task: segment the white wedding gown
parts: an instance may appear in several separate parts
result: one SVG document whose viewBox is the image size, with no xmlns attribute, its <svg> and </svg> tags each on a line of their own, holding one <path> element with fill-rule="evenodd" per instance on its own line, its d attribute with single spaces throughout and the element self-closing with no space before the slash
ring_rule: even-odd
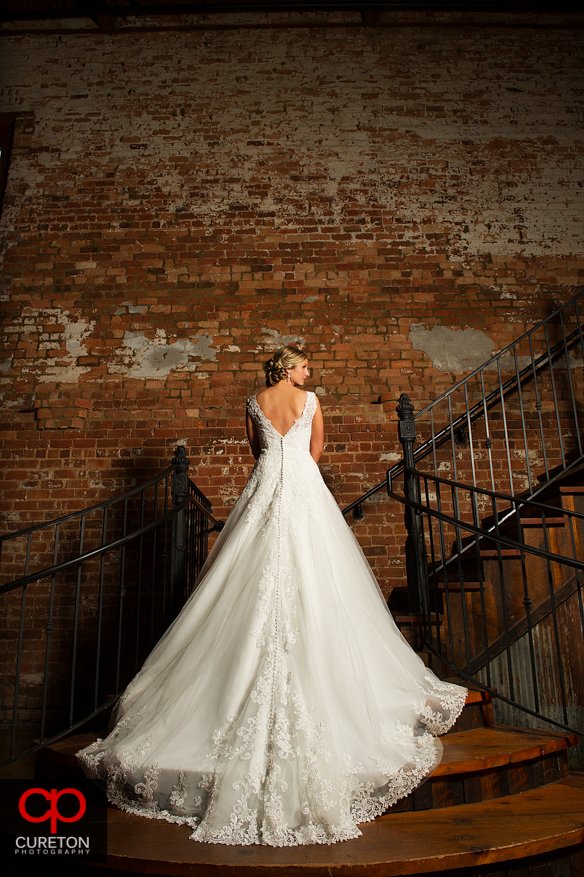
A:
<svg viewBox="0 0 584 877">
<path fill-rule="evenodd" d="M 407 644 L 396 627 L 362 551 L 322 479 L 308 448 L 317 397 L 307 392 L 304 413 L 282 437 L 262 413 L 254 396 L 247 404 L 260 438 L 261 452 L 254 469 L 206 563 L 198 587 L 123 694 L 112 733 L 78 753 L 87 775 L 106 784 L 109 801 L 131 813 L 191 826 L 193 840 L 213 843 L 290 845 L 334 842 L 360 836 L 358 824 L 372 819 L 415 788 L 439 763 L 442 746 L 434 736 L 448 731 L 465 703 L 466 689 L 438 680 Z"/>
</svg>

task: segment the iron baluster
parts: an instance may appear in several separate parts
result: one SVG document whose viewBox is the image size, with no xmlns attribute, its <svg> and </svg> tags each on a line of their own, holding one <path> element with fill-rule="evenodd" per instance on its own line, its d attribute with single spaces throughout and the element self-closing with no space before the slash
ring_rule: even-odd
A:
<svg viewBox="0 0 584 877">
<path fill-rule="evenodd" d="M 465 651 L 466 655 L 466 664 L 470 664 L 470 655 L 469 632 L 465 593 L 465 578 L 462 563 L 462 544 L 460 526 L 455 524 L 456 558 L 458 570 L 458 580 L 460 588 Z M 453 516 L 457 521 L 460 520 L 460 514 L 458 490 L 454 485 L 451 489 L 451 499 L 453 510 Z M 477 563 L 480 563 L 480 558 L 477 558 Z"/>
<path fill-rule="evenodd" d="M 20 672 L 22 656 L 22 649 L 24 634 L 24 624 L 26 608 L 27 585 L 23 585 L 22 593 L 17 652 L 15 676 L 15 687 L 13 703 L 13 714 L 11 731 L 10 758 L 14 757 L 16 742 L 20 682 Z M 25 563 L 25 575 L 29 573 L 32 533 L 29 533 L 27 539 L 27 547 Z"/>
<path fill-rule="evenodd" d="M 491 486 L 491 490 L 495 489 L 492 452 L 492 440 L 489 427 L 488 414 L 488 407 L 486 403 L 486 399 L 484 381 L 484 372 L 481 371 L 480 376 L 484 423 L 485 427 L 485 445 L 487 449 L 489 463 L 489 467 Z"/>
<path fill-rule="evenodd" d="M 185 447 L 178 446 L 173 461 L 176 467 L 172 479 L 172 498 L 173 508 L 183 507 L 173 519 L 172 533 L 171 570 L 170 574 L 171 584 L 171 605 L 173 613 L 177 611 L 186 589 L 186 573 L 187 569 L 186 560 L 187 543 L 186 538 L 186 505 L 188 497 L 188 478 L 187 474 L 190 461 L 187 457 Z"/>
<path fill-rule="evenodd" d="M 123 625 L 124 603 L 126 593 L 125 578 L 125 559 L 126 545 L 124 541 L 121 547 L 120 558 L 120 563 L 119 586 L 118 591 L 119 595 L 118 612 L 118 628 L 115 685 L 115 692 L 118 693 L 120 689 L 120 678 L 122 658 Z M 123 512 L 122 535 L 126 537 L 127 529 L 127 523 L 128 501 L 126 497 L 123 506 Z"/>
<path fill-rule="evenodd" d="M 547 326 L 544 326 L 544 333 L 546 344 L 546 349 L 550 366 L 550 379 L 554 403 L 554 408 L 557 428 L 558 438 L 562 462 L 562 466 L 566 466 L 566 456 L 564 446 L 560 417 L 560 409 L 559 409 L 554 372 L 554 364 L 552 355 L 550 349 Z"/>
<path fill-rule="evenodd" d="M 50 654 L 52 635 L 54 628 L 53 622 L 54 600 L 54 596 L 56 580 L 56 575 L 54 572 L 51 578 L 49 603 L 47 624 L 45 628 L 46 634 L 45 660 L 43 684 L 41 719 L 40 738 L 43 742 L 45 729 L 49 679 Z M 59 546 L 60 524 L 56 524 L 54 540 L 53 566 L 57 564 Z"/>
<path fill-rule="evenodd" d="M 552 619 L 556 652 L 558 674 L 559 676 L 559 685 L 564 721 L 567 725 L 568 720 L 563 663 L 561 653 L 561 646 L 557 615 L 557 609 L 555 597 L 555 590 L 554 577 L 550 558 L 547 556 L 546 561 L 552 611 Z M 549 553 L 549 542 L 545 514 L 545 510 L 542 510 L 542 520 L 545 551 Z"/>
<path fill-rule="evenodd" d="M 527 440 L 525 418 L 524 411 L 523 396 L 519 379 L 519 365 L 518 361 L 517 346 L 514 349 L 514 356 L 515 368 L 517 379 L 517 387 L 521 418 L 521 422 L 525 460 L 526 472 L 527 476 L 529 493 L 532 494 L 532 485 L 529 458 L 529 452 Z M 512 494 L 515 495 L 514 484 L 512 487 Z"/>
<path fill-rule="evenodd" d="M 163 543 L 163 550 L 161 554 L 162 568 L 162 580 L 161 597 L 162 601 L 161 612 L 162 617 L 167 621 L 171 620 L 175 613 L 173 610 L 172 595 L 168 593 L 171 584 L 169 574 L 169 540 L 168 521 L 164 526 L 162 537 Z M 167 513 L 169 500 L 169 494 L 172 489 L 167 478 L 165 485 L 164 500 L 164 506 L 165 514 Z M 173 547 L 171 530 L 170 559 L 170 563 L 172 566 L 172 555 Z"/>
<path fill-rule="evenodd" d="M 466 383 L 464 386 L 465 404 L 467 419 L 466 427 L 468 440 L 472 474 L 472 482 L 475 486 L 477 482 L 476 476 L 475 461 L 473 438 L 472 422 L 469 415 L 468 385 Z"/>
<path fill-rule="evenodd" d="M 569 353 L 564 325 L 564 318 L 563 313 L 560 313 L 560 319 L 562 335 L 562 340 L 564 351 L 564 357 L 572 408 L 574 427 L 575 429 L 579 455 L 582 455 L 582 445 L 576 400 L 574 392 L 570 363 L 569 358 Z"/>
<path fill-rule="evenodd" d="M 78 630 L 79 618 L 80 596 L 82 576 L 82 563 L 79 563 L 77 569 L 74 612 L 74 621 L 72 651 L 71 680 L 71 685 L 69 711 L 69 726 L 73 724 L 75 689 L 76 677 L 77 655 Z M 83 555 L 86 515 L 82 515 L 81 519 L 81 523 L 79 547 L 79 555 Z"/>
<path fill-rule="evenodd" d="M 430 516 L 427 518 L 430 549 L 430 560 L 429 567 L 431 571 L 431 576 L 429 575 L 429 600 L 428 613 L 424 617 L 424 633 L 426 638 L 433 642 L 432 605 L 434 602 L 434 613 L 436 617 L 435 623 L 437 648 L 440 649 L 441 645 L 441 637 L 439 613 L 440 608 L 439 593 L 436 574 L 436 562 L 434 533 L 432 520 Z M 430 499 L 428 485 L 428 478 L 423 474 L 425 504 L 428 509 L 430 506 Z M 432 588 L 430 588 L 430 580 L 432 583 Z M 430 599 L 433 595 L 433 601 Z"/>
<path fill-rule="evenodd" d="M 529 646 L 532 687 L 535 709 L 538 713 L 540 709 L 539 700 L 539 688 L 537 680 L 537 676 L 535 652 L 535 647 L 533 637 L 533 627 L 531 619 L 531 611 L 533 607 L 533 603 L 530 597 L 525 552 L 521 550 L 521 570 L 524 595 L 523 604 L 525 609 L 528 641 Z M 522 527 L 520 510 L 518 506 L 515 507 L 516 524 L 520 541 L 524 542 Z"/>
<path fill-rule="evenodd" d="M 501 401 L 503 428 L 507 463 L 509 480 L 509 491 L 512 495 L 513 491 L 512 485 L 513 485 L 512 467 L 510 453 L 510 447 L 505 400 L 505 396 L 503 392 L 503 388 L 501 372 L 501 361 L 499 357 L 497 361 L 497 366 L 498 382 Z"/>
<path fill-rule="evenodd" d="M 149 645 L 152 647 L 154 643 L 155 633 L 154 629 L 155 609 L 156 577 L 157 544 L 158 534 L 158 529 L 155 529 L 153 534 L 152 547 L 151 578 L 150 601 Z M 159 494 L 159 485 L 157 481 L 155 488 L 155 497 L 154 501 L 155 519 L 158 518 Z"/>
<path fill-rule="evenodd" d="M 139 649 L 141 625 L 141 607 L 142 585 L 142 572 L 143 536 L 139 536 L 138 551 L 138 559 L 136 585 L 135 635 L 134 662 L 134 672 L 137 672 L 140 661 L 140 649 Z M 146 490 L 142 489 L 140 496 L 140 529 L 144 528 L 145 516 L 145 508 Z"/>
<path fill-rule="evenodd" d="M 489 641 L 487 623 L 487 617 L 485 601 L 484 579 L 482 562 L 480 560 L 480 537 L 475 532 L 474 537 L 475 552 L 477 559 L 477 567 L 479 583 L 479 588 L 481 608 L 481 622 L 484 648 L 487 685 L 491 687 L 491 673 L 489 653 Z M 473 523 L 476 528 L 480 524 L 476 495 L 476 491 L 471 491 L 471 503 L 473 514 Z"/>
<path fill-rule="evenodd" d="M 407 507 L 405 511 L 405 522 L 407 534 L 405 549 L 410 611 L 414 613 L 427 612 L 428 599 L 427 554 L 423 531 L 421 515 Z M 404 492 L 406 497 L 418 503 L 420 502 L 420 485 L 418 476 L 412 473 L 414 460 L 413 447 L 416 437 L 416 429 L 413 414 L 413 406 L 407 394 L 402 394 L 396 409 L 399 419 L 399 437 L 402 444 L 405 469 L 404 478 Z"/>
<path fill-rule="evenodd" d="M 446 607 L 447 624 L 449 636 L 449 644 L 451 659 L 455 660 L 452 614 L 448 581 L 448 567 L 446 555 L 446 545 L 444 535 L 444 522 L 441 517 L 438 518 L 440 541 L 440 551 L 441 555 L 442 571 L 444 579 L 444 596 Z M 436 486 L 437 508 L 439 513 L 443 512 L 441 490 L 442 484 L 436 480 Z"/>
<path fill-rule="evenodd" d="M 547 481 L 549 477 L 549 471 L 547 458 L 546 447 L 542 415 L 542 403 L 540 399 L 538 384 L 538 375 L 535 368 L 533 347 L 531 335 L 529 338 L 529 343 L 530 357 L 533 375 L 533 382 L 536 400 L 535 405 L 538 416 L 541 446 L 542 450 L 545 475 Z"/>
</svg>

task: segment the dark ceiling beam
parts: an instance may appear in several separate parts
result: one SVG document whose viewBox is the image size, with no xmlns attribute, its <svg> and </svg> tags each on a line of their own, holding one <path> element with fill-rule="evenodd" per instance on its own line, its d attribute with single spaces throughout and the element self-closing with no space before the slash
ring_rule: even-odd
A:
<svg viewBox="0 0 584 877">
<path fill-rule="evenodd" d="M 583 11 L 582 3 L 566 0 L 554 3 L 550 0 L 478 0 L 396 0 L 369 0 L 358 2 L 347 0 L 326 0 L 310 2 L 299 0 L 255 0 L 240 2 L 186 3 L 120 5 L 94 0 L 74 0 L 74 6 L 46 9 L 0 10 L 0 21 L 36 21 L 69 18 L 89 18 L 95 20 L 105 17 L 124 17 L 232 14 L 267 12 L 294 12 L 303 13 L 352 11 L 360 13 L 365 24 L 373 24 L 382 11 L 414 12 L 418 11 L 490 13 L 496 12 L 517 13 L 579 13 Z"/>
</svg>

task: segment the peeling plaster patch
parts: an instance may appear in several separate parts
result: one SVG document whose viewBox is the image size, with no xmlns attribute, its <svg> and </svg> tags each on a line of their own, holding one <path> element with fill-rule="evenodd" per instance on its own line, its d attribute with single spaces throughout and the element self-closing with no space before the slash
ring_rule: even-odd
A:
<svg viewBox="0 0 584 877">
<path fill-rule="evenodd" d="M 568 352 L 568 361 L 570 369 L 581 368 L 583 364 L 582 358 L 577 358 L 572 352 Z M 566 370 L 566 360 L 565 356 L 563 356 L 554 361 L 554 370 L 559 369 Z M 530 358 L 526 357 L 525 358 L 530 362 Z M 536 357 L 543 354 L 535 354 Z"/>
<path fill-rule="evenodd" d="M 409 338 L 414 349 L 423 351 L 429 356 L 434 367 L 441 371 L 457 373 L 471 371 L 481 365 L 493 355 L 493 342 L 481 331 L 469 329 L 461 330 L 456 330 L 441 326 L 437 326 L 430 330 L 425 330 L 421 324 L 411 324 Z"/>
<path fill-rule="evenodd" d="M 320 296 L 316 295 L 312 296 L 310 296 L 303 299 L 304 302 L 309 302 L 309 303 L 320 300 Z"/>
<path fill-rule="evenodd" d="M 517 299 L 517 295 L 515 293 L 509 292 L 501 292 L 500 297 L 502 299 L 506 299 L 515 300 Z"/>
<path fill-rule="evenodd" d="M 139 306 L 135 305 L 130 301 L 125 301 L 121 303 L 123 306 L 128 308 L 128 313 L 138 313 L 143 314 L 147 309 L 147 305 Z"/>
<path fill-rule="evenodd" d="M 391 452 L 380 455 L 380 460 L 388 462 L 396 462 L 401 461 L 402 457 L 399 453 Z"/>
<path fill-rule="evenodd" d="M 226 352 L 240 352 L 240 347 L 236 345 L 229 345 L 225 348 Z"/>
<path fill-rule="evenodd" d="M 287 345 L 304 344 L 305 340 L 303 336 L 295 335 L 281 335 L 277 330 L 265 328 L 262 327 L 261 331 L 265 335 L 273 336 L 269 339 L 268 339 L 265 345 L 267 349 L 276 349 Z"/>
<path fill-rule="evenodd" d="M 38 345 L 42 349 L 53 349 L 57 351 L 56 355 L 35 363 L 22 371 L 38 375 L 38 381 L 46 382 L 76 383 L 83 374 L 90 372 L 90 366 L 78 366 L 78 357 L 87 355 L 87 350 L 82 341 L 91 335 L 96 322 L 77 317 L 70 319 L 70 311 L 53 308 L 32 309 L 26 308 L 22 320 L 25 332 L 36 332 L 44 338 L 50 337 L 43 332 L 46 322 L 54 323 L 60 330 L 50 334 L 51 341 Z M 17 327 L 17 331 L 23 331 Z"/>
<path fill-rule="evenodd" d="M 122 301 L 122 307 L 117 308 L 114 313 L 117 316 L 122 315 L 126 313 L 126 311 L 131 314 L 134 313 L 142 314 L 147 310 L 147 306 L 139 306 L 135 305 L 130 301 Z"/>
<path fill-rule="evenodd" d="M 201 360 L 216 361 L 216 352 L 212 346 L 212 336 L 206 335 L 195 336 L 192 340 L 184 339 L 169 342 L 165 330 L 158 329 L 154 339 L 147 338 L 143 333 L 126 331 L 124 338 L 124 346 L 116 351 L 122 356 L 122 364 L 109 364 L 108 373 L 126 374 L 136 378 L 164 378 L 174 371 L 196 372 L 199 363 L 190 361 L 192 356 Z"/>
<path fill-rule="evenodd" d="M 9 372 L 12 366 L 13 358 L 14 357 L 10 357 L 9 359 L 0 363 L 0 373 L 5 373 Z"/>
<path fill-rule="evenodd" d="M 59 366 L 56 359 L 47 359 L 47 370 L 40 380 L 45 382 L 54 381 L 74 383 L 78 381 L 80 376 L 90 371 L 90 368 L 77 365 L 78 357 L 87 355 L 87 350 L 81 340 L 90 336 L 96 321 L 88 321 L 80 318 L 75 322 L 70 322 L 68 318 L 68 312 L 63 311 L 60 319 L 64 326 L 63 339 L 65 343 L 67 354 L 63 359 L 59 358 Z"/>
<path fill-rule="evenodd" d="M 25 403 L 25 397 L 18 398 L 11 400 L 4 400 L 4 394 L 0 394 L 0 402 L 5 409 L 12 408 L 21 408 Z"/>
</svg>

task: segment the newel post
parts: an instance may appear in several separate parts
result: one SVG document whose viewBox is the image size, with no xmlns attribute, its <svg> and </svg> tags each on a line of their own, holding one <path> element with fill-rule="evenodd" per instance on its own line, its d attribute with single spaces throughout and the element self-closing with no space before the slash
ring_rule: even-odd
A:
<svg viewBox="0 0 584 877">
<path fill-rule="evenodd" d="M 170 575 L 171 605 L 173 614 L 177 614 L 181 606 L 186 589 L 187 577 L 187 510 L 186 506 L 182 510 L 176 513 L 172 520 L 172 538 Z M 185 447 L 178 446 L 172 459 L 175 469 L 172 475 L 171 485 L 172 505 L 173 509 L 182 505 L 188 497 L 188 470 L 190 461 L 187 457 Z"/>
<path fill-rule="evenodd" d="M 421 514 L 414 509 L 405 507 L 405 523 L 407 532 L 406 545 L 406 566 L 410 611 L 417 614 L 428 611 L 428 561 Z M 396 410 L 399 418 L 399 438 L 403 448 L 404 472 L 404 494 L 407 500 L 419 503 L 421 497 L 419 477 L 410 470 L 414 468 L 414 444 L 416 440 L 416 425 L 413 413 L 413 405 L 407 394 L 401 394 Z"/>
</svg>

